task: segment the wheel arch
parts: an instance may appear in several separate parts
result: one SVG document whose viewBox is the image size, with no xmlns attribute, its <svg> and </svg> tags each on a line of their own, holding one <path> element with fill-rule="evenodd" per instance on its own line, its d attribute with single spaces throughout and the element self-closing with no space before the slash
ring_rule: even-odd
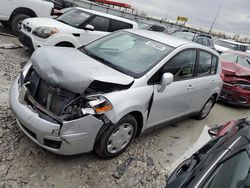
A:
<svg viewBox="0 0 250 188">
<path fill-rule="evenodd" d="M 15 9 L 14 10 L 11 15 L 10 18 L 10 20 L 16 15 L 20 14 L 24 14 L 28 15 L 32 17 L 37 17 L 37 14 L 31 9 L 24 7 L 19 7 Z"/>
</svg>

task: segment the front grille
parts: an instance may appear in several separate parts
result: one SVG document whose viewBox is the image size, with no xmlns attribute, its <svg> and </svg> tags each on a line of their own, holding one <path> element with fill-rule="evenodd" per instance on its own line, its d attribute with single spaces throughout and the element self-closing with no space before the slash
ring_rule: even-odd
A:
<svg viewBox="0 0 250 188">
<path fill-rule="evenodd" d="M 77 94 L 75 94 L 69 91 L 52 85 L 43 80 L 36 72 L 35 70 L 31 70 L 27 76 L 26 77 L 24 82 L 31 82 L 27 86 L 30 93 L 35 100 L 38 103 L 49 111 L 58 116 L 61 116 L 64 108 L 67 105 L 77 97 Z"/>
<path fill-rule="evenodd" d="M 32 28 L 31 30 L 31 27 L 30 27 L 25 24 L 23 24 L 23 29 L 28 32 L 31 32 Z"/>
<path fill-rule="evenodd" d="M 28 36 L 25 34 L 21 32 L 20 31 L 19 37 L 19 41 L 26 47 L 31 50 L 34 50 L 33 43 L 32 44 L 32 39 Z"/>
</svg>

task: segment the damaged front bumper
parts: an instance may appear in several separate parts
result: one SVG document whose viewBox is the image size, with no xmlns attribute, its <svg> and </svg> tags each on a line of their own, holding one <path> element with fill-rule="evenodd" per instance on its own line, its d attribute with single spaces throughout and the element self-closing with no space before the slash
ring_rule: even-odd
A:
<svg viewBox="0 0 250 188">
<path fill-rule="evenodd" d="M 17 119 L 18 127 L 33 141 L 37 144 L 46 149 L 52 152 L 59 154 L 66 155 L 70 155 L 88 152 L 92 151 L 94 146 L 96 136 L 103 124 L 103 122 L 92 115 L 88 115 L 78 119 L 70 121 L 63 121 L 62 125 L 52 122 L 46 120 L 40 117 L 39 114 L 26 104 L 19 101 L 19 90 L 18 77 L 12 84 L 10 90 L 10 106 Z"/>
</svg>

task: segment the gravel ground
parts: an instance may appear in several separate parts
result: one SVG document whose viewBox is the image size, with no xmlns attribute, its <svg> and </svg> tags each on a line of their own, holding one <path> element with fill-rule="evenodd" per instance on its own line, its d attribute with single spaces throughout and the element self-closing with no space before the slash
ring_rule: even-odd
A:
<svg viewBox="0 0 250 188">
<path fill-rule="evenodd" d="M 14 49 L 0 49 L 0 188 L 9 187 L 17 188 L 22 187 L 74 187 L 78 188 L 83 187 L 163 187 L 165 183 L 166 173 L 169 166 L 172 163 L 194 144 L 202 132 L 205 125 L 211 126 L 223 123 L 228 120 L 237 118 L 249 114 L 249 110 L 227 106 L 220 104 L 216 104 L 210 115 L 203 121 L 188 119 L 147 134 L 140 138 L 135 140 L 129 149 L 117 158 L 110 160 L 102 160 L 92 153 L 65 157 L 53 154 L 37 146 L 18 130 L 14 117 L 9 107 L 8 100 L 8 91 L 11 82 L 19 72 L 24 61 L 29 60 L 30 54 L 22 48 Z M 13 43 L 18 44 L 17 37 L 0 36 L 0 44 Z"/>
</svg>

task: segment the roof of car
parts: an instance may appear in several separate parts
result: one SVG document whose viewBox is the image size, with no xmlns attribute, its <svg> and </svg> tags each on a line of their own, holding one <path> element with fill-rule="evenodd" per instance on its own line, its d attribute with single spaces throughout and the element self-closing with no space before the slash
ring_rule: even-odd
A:
<svg viewBox="0 0 250 188">
<path fill-rule="evenodd" d="M 147 30 L 133 29 L 128 29 L 124 31 L 126 31 L 143 36 L 144 37 L 149 38 L 156 41 L 163 43 L 176 48 L 177 47 L 181 45 L 188 44 L 196 44 L 194 45 L 201 46 L 197 44 L 190 41 L 189 41 L 172 36 L 161 32 L 156 32 Z"/>
<path fill-rule="evenodd" d="M 109 14 L 93 10 L 86 9 L 79 7 L 74 7 L 77 9 L 82 10 L 89 13 L 101 16 L 106 17 L 117 20 L 121 21 L 135 25 L 138 25 L 136 22 L 128 19 L 117 16 L 116 16 Z"/>
<path fill-rule="evenodd" d="M 231 53 L 237 55 L 245 56 L 250 57 L 250 53 L 241 51 L 231 50 L 229 50 L 224 53 Z"/>
<path fill-rule="evenodd" d="M 218 41 L 222 41 L 234 44 L 246 46 L 248 45 L 240 42 L 237 42 L 232 40 L 220 39 L 216 40 Z"/>
<path fill-rule="evenodd" d="M 165 27 L 167 26 L 164 25 L 156 22 L 150 21 L 139 19 L 138 19 L 134 21 L 139 22 L 151 25 L 155 25 Z"/>
</svg>

